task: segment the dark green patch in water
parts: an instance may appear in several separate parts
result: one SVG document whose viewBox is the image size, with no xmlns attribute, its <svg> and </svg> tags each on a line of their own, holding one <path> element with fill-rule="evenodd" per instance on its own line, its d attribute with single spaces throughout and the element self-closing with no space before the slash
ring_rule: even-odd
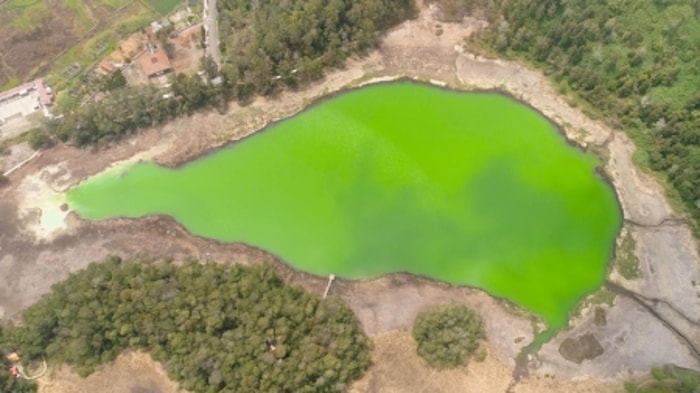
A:
<svg viewBox="0 0 700 393">
<path fill-rule="evenodd" d="M 89 179 L 67 194 L 70 204 L 83 218 L 138 217 L 150 214 L 164 214 L 172 216 L 195 234 L 228 242 L 244 242 L 272 252 L 300 270 L 320 275 L 332 274 L 349 278 L 369 278 L 392 272 L 408 272 L 451 283 L 477 286 L 496 296 L 504 297 L 544 317 L 554 329 L 565 325 L 570 311 L 580 297 L 601 285 L 620 221 L 620 212 L 613 191 L 594 171 L 596 160 L 569 145 L 545 118 L 526 106 L 500 94 L 452 92 L 414 83 L 405 82 L 371 86 L 339 95 L 239 143 L 174 170 L 144 163 Z"/>
</svg>

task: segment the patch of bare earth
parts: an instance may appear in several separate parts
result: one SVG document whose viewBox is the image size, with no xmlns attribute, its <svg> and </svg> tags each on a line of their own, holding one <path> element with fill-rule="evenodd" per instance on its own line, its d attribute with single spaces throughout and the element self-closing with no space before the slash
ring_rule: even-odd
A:
<svg viewBox="0 0 700 393">
<path fill-rule="evenodd" d="M 374 365 L 364 377 L 353 386 L 350 392 L 355 393 L 430 393 L 434 392 L 447 393 L 502 393 L 508 390 L 511 380 L 512 368 L 503 362 L 489 344 L 484 343 L 487 355 L 483 361 L 472 360 L 466 365 L 455 369 L 443 370 L 436 370 L 427 366 L 426 362 L 417 355 L 415 342 L 408 331 L 390 331 L 374 337 L 373 361 Z M 576 380 L 560 379 L 547 375 L 530 378 L 516 385 L 514 393 L 539 393 L 543 392 L 560 393 L 610 393 L 619 391 L 620 387 L 619 383 L 586 378 Z"/>
<path fill-rule="evenodd" d="M 173 55 L 171 58 L 171 63 L 175 73 L 190 73 L 196 71 L 204 54 L 204 50 L 201 44 L 201 25 L 195 25 L 184 30 L 169 40 L 173 48 Z"/>
<path fill-rule="evenodd" d="M 672 362 L 690 368 L 700 368 L 700 266 L 696 243 L 684 218 L 671 210 L 657 182 L 632 164 L 633 145 L 622 133 L 590 119 L 559 96 L 544 76 L 517 63 L 485 59 L 462 50 L 463 37 L 484 26 L 484 22 L 466 17 L 461 23 L 441 23 L 438 31 L 435 8 L 423 6 L 419 17 L 390 30 L 378 51 L 360 59 L 351 59 L 343 69 L 332 71 L 321 81 L 299 91 L 286 91 L 273 98 L 258 98 L 246 107 L 232 104 L 227 114 L 201 113 L 146 132 L 103 150 L 80 150 L 65 146 L 54 147 L 10 175 L 10 185 L 0 190 L 0 319 L 8 321 L 67 275 L 108 254 L 182 258 L 190 257 L 236 264 L 273 260 L 285 279 L 322 295 L 327 280 L 297 272 L 263 251 L 240 244 L 223 244 L 191 236 L 170 218 L 154 216 L 135 220 L 122 219 L 87 223 L 68 213 L 63 227 L 41 235 L 45 212 L 35 201 L 42 188 L 61 191 L 121 160 L 153 159 L 164 165 L 175 166 L 250 135 L 269 124 L 293 115 L 327 94 L 368 83 L 406 76 L 458 89 L 499 89 L 518 97 L 554 120 L 565 131 L 568 138 L 583 146 L 595 145 L 609 155 L 604 170 L 615 187 L 624 213 L 625 227 L 636 241 L 635 254 L 639 260 L 640 278 L 625 280 L 612 269 L 607 282 L 615 297 L 611 304 L 586 306 L 565 329 L 524 362 L 515 363 L 519 350 L 533 338 L 531 317 L 509 304 L 475 289 L 453 287 L 401 274 L 370 281 L 335 281 L 329 295 L 344 298 L 356 312 L 364 329 L 375 338 L 375 365 L 354 388 L 356 392 L 503 392 L 510 386 L 510 392 L 607 392 L 632 374 L 644 372 L 653 365 Z M 490 351 L 487 360 L 456 371 L 438 372 L 427 369 L 417 357 L 408 332 L 417 313 L 437 303 L 461 302 L 476 308 L 485 320 Z M 511 378 L 516 365 L 525 372 L 519 381 Z M 576 348 L 577 342 L 592 349 Z"/>
<path fill-rule="evenodd" d="M 350 392 L 355 393 L 421 393 L 430 392 L 453 393 L 501 393 L 506 391 L 511 378 L 511 369 L 501 362 L 487 346 L 487 356 L 482 362 L 472 361 L 466 366 L 444 371 L 429 368 L 423 359 L 418 356 L 416 352 L 415 342 L 410 333 L 403 331 L 390 331 L 374 337 L 373 361 L 374 365 L 364 377 L 353 386 Z"/>
</svg>

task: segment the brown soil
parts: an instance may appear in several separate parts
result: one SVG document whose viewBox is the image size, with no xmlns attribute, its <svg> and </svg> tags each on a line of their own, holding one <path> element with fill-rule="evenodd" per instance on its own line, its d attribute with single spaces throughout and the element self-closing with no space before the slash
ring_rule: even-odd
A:
<svg viewBox="0 0 700 393">
<path fill-rule="evenodd" d="M 442 35 L 435 34 L 435 8 L 423 7 L 420 17 L 390 31 L 380 49 L 361 59 L 351 59 L 343 70 L 334 70 L 322 81 L 300 91 L 287 91 L 274 98 L 259 98 L 245 107 L 232 104 L 228 114 L 204 113 L 185 118 L 143 133 L 104 150 L 86 151 L 64 146 L 54 147 L 10 175 L 11 184 L 0 191 L 0 319 L 7 321 L 50 289 L 51 284 L 107 255 L 149 255 L 159 258 L 193 258 L 240 263 L 272 261 L 287 281 L 302 286 L 321 295 L 327 280 L 296 272 L 263 251 L 239 244 L 224 244 L 193 237 L 167 217 L 84 222 L 69 214 L 56 228 L 44 224 L 46 202 L 58 213 L 61 201 L 38 201 L 45 193 L 58 192 L 120 160 L 151 158 L 164 165 L 178 165 L 252 133 L 274 120 L 291 116 L 315 100 L 339 90 L 369 82 L 407 76 L 455 87 L 501 88 L 533 105 L 564 127 L 569 138 L 582 144 L 595 143 L 611 153 L 606 169 L 618 190 L 627 223 L 637 242 L 637 253 L 643 277 L 632 282 L 621 281 L 611 273 L 610 280 L 657 300 L 648 306 L 659 310 L 657 316 L 628 297 L 619 294 L 612 305 L 586 307 L 567 329 L 526 360 L 531 376 L 511 385 L 516 355 L 533 337 L 533 318 L 510 304 L 493 298 L 476 289 L 456 288 L 401 274 L 370 281 L 335 281 L 329 295 L 343 298 L 355 310 L 365 330 L 376 338 L 375 365 L 354 391 L 408 392 L 417 391 L 462 392 L 466 391 L 505 392 L 509 385 L 512 392 L 606 392 L 632 374 L 647 370 L 652 365 L 669 362 L 696 369 L 700 364 L 678 333 L 668 328 L 668 321 L 690 337 L 699 330 L 693 321 L 700 321 L 700 298 L 695 283 L 700 283 L 700 264 L 693 238 L 685 222 L 676 219 L 654 180 L 634 167 L 631 162 L 632 143 L 620 133 L 590 119 L 561 99 L 542 75 L 514 63 L 482 59 L 462 51 L 463 37 L 484 24 L 470 18 L 459 24 L 442 23 Z M 425 368 L 416 356 L 407 332 L 417 313 L 433 304 L 458 301 L 476 308 L 485 319 L 490 355 L 484 363 L 471 363 L 467 369 L 437 373 Z M 558 350 L 563 340 L 593 333 L 605 352 L 597 358 L 577 364 L 562 357 Z M 605 308 L 606 320 L 602 325 L 593 310 Z M 119 362 L 104 368 L 121 367 Z"/>
<path fill-rule="evenodd" d="M 430 392 L 453 393 L 502 393 L 506 391 L 511 379 L 511 369 L 489 350 L 485 359 L 481 362 L 470 361 L 468 365 L 454 369 L 441 371 L 428 368 L 424 360 L 416 354 L 415 343 L 409 332 L 399 331 L 392 331 L 374 337 L 373 361 L 374 365 L 362 379 L 353 386 L 352 393 L 417 393 Z"/>
<path fill-rule="evenodd" d="M 559 347 L 559 353 L 566 359 L 575 363 L 579 364 L 586 360 L 591 360 L 604 353 L 604 349 L 593 334 L 589 333 L 576 337 L 570 337 L 564 340 Z"/>
<path fill-rule="evenodd" d="M 187 29 L 175 37 L 169 40 L 174 47 L 174 51 L 171 62 L 174 72 L 179 73 L 190 73 L 196 71 L 199 66 L 202 57 L 204 53 L 204 49 L 200 45 L 201 40 L 200 38 L 201 32 L 200 28 L 195 26 Z"/>
<path fill-rule="evenodd" d="M 125 63 L 127 59 L 134 59 L 143 51 L 147 41 L 147 36 L 142 32 L 137 32 L 125 39 L 120 41 L 118 48 L 107 56 L 104 61 L 114 64 L 121 64 Z"/>
</svg>

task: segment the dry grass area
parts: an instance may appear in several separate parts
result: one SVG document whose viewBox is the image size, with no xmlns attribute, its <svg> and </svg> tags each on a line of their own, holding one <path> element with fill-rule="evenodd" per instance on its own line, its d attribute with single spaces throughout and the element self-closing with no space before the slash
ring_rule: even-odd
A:
<svg viewBox="0 0 700 393">
<path fill-rule="evenodd" d="M 109 54 L 104 61 L 113 64 L 121 64 L 138 56 L 143 50 L 147 41 L 147 37 L 143 32 L 139 31 L 120 41 L 116 50 Z"/>
<path fill-rule="evenodd" d="M 415 342 L 409 333 L 404 331 L 392 331 L 374 337 L 373 361 L 374 365 L 361 380 L 354 385 L 350 391 L 354 393 L 432 393 L 436 392 L 451 393 L 476 393 L 505 392 L 511 380 L 511 370 L 498 360 L 489 349 L 487 358 L 482 362 L 471 361 L 468 366 L 451 370 L 439 371 L 427 367 L 426 363 L 416 354 Z"/>
<path fill-rule="evenodd" d="M 429 368 L 415 352 L 415 343 L 409 332 L 402 331 L 392 331 L 374 337 L 373 366 L 362 379 L 351 387 L 349 393 L 506 393 L 511 381 L 511 371 L 488 347 L 488 355 L 483 362 L 472 361 L 466 366 L 457 369 L 440 371 Z M 49 373 L 39 380 L 39 393 L 178 393 L 182 392 L 175 383 L 169 380 L 161 364 L 152 360 L 149 355 L 139 352 L 129 352 L 119 356 L 115 361 L 98 369 L 95 373 L 84 379 L 80 377 L 65 366 L 50 369 Z M 537 377 L 522 381 L 515 386 L 513 393 L 612 393 L 622 391 L 620 384 L 589 379 L 563 381 L 550 377 Z"/>
<path fill-rule="evenodd" d="M 426 363 L 416 354 L 415 342 L 408 331 L 391 331 L 374 337 L 373 366 L 362 379 L 355 384 L 349 392 L 354 393 L 502 393 L 507 392 L 512 379 L 512 368 L 503 363 L 486 342 L 488 356 L 481 362 L 472 361 L 466 366 L 455 369 L 438 371 L 427 367 Z M 513 393 L 610 393 L 623 391 L 620 383 L 590 379 L 570 380 L 562 380 L 549 377 L 533 377 L 521 381 L 514 386 Z"/>
<path fill-rule="evenodd" d="M 516 385 L 513 391 L 515 393 L 611 393 L 620 393 L 624 391 L 622 384 L 615 382 L 605 382 L 598 379 L 590 378 L 586 378 L 575 380 L 562 380 L 551 377 L 543 378 L 539 377 L 525 380 Z"/>
<path fill-rule="evenodd" d="M 75 374 L 67 366 L 62 366 L 55 369 L 51 369 L 47 375 L 39 380 L 39 393 L 171 393 L 182 392 L 175 383 L 169 380 L 163 367 L 158 363 L 152 360 L 149 355 L 137 352 L 129 352 L 119 356 L 114 362 L 100 368 L 95 373 L 84 379 Z"/>
</svg>

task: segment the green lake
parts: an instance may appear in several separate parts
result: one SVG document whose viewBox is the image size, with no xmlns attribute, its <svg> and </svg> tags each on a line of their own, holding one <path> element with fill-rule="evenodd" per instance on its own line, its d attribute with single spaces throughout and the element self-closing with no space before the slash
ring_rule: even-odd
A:
<svg viewBox="0 0 700 393">
<path fill-rule="evenodd" d="M 347 278 L 370 278 L 393 272 L 407 272 L 455 284 L 477 286 L 496 296 L 507 298 L 543 317 L 554 329 L 566 325 L 568 314 L 582 296 L 601 286 L 622 216 L 613 190 L 595 171 L 596 159 L 569 145 L 552 124 L 538 112 L 502 94 L 455 92 L 411 82 L 396 82 L 357 89 L 323 101 L 244 140 L 173 170 L 150 163 L 140 163 L 113 170 L 87 180 L 67 193 L 68 205 L 82 217 L 93 220 L 161 214 L 172 216 L 194 234 L 227 242 L 243 242 L 276 254 L 297 269 L 319 275 L 333 274 Z"/>
</svg>

